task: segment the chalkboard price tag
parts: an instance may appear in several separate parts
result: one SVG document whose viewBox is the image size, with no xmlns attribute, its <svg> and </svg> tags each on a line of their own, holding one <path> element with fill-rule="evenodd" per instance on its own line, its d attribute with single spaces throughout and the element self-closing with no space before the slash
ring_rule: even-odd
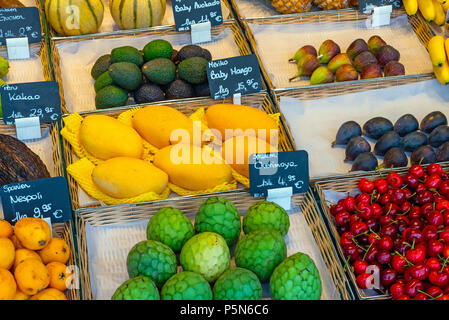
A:
<svg viewBox="0 0 449 320">
<path fill-rule="evenodd" d="M 306 151 L 301 150 L 299 151 L 294 151 L 252 154 L 249 159 L 250 192 L 255 197 L 266 197 L 269 189 L 285 188 L 292 187 L 292 193 L 294 194 L 307 192 L 309 185 L 309 176 L 308 155 Z"/>
<path fill-rule="evenodd" d="M 6 38 L 22 38 L 27 37 L 30 44 L 41 42 L 42 36 L 42 32 L 39 11 L 37 7 L 21 7 L 17 8 L 6 8 L 0 9 L 0 45 L 6 45 Z"/>
<path fill-rule="evenodd" d="M 186 31 L 191 29 L 191 25 L 210 21 L 212 27 L 223 23 L 221 4 L 221 0 L 173 0 L 172 5 L 176 28 L 177 31 Z"/>
<path fill-rule="evenodd" d="M 262 88 L 262 84 L 258 59 L 254 54 L 210 61 L 207 65 L 207 73 L 211 96 L 215 99 L 221 99 L 239 93 L 243 95 L 259 92 Z"/>
<path fill-rule="evenodd" d="M 0 197 L 2 202 L 4 215 L 5 219 L 14 224 L 23 217 L 50 218 L 52 223 L 70 221 L 72 216 L 71 204 L 68 190 L 67 181 L 64 177 L 54 177 L 5 185 L 0 188 Z"/>
<path fill-rule="evenodd" d="M 399 0 L 359 0 L 358 5 L 359 5 L 359 9 L 362 13 L 366 13 L 371 11 L 374 7 L 381 7 L 385 6 L 392 5 L 393 9 L 397 9 L 401 7 L 403 1 Z"/>
<path fill-rule="evenodd" d="M 39 117 L 40 122 L 51 122 L 58 121 L 61 117 L 61 104 L 59 92 L 59 85 L 54 81 L 45 81 L 41 82 L 26 83 L 12 84 L 3 85 L 0 90 L 3 114 L 3 121 L 7 124 L 14 124 L 15 119 L 20 118 L 35 117 Z"/>
</svg>

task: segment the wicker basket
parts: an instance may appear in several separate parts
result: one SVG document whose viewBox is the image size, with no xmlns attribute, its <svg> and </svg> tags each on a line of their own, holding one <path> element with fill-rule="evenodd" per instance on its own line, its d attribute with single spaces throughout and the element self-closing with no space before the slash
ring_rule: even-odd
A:
<svg viewBox="0 0 449 320">
<path fill-rule="evenodd" d="M 355 21 L 368 19 L 370 15 L 360 13 L 360 11 L 351 9 L 346 9 L 342 10 L 313 12 L 299 14 L 259 18 L 245 19 L 242 21 L 246 35 L 253 50 L 258 57 L 266 81 L 271 91 L 278 96 L 289 94 L 294 89 L 297 96 L 305 99 L 312 98 L 318 98 L 324 96 L 329 96 L 329 92 L 336 94 L 348 93 L 356 91 L 368 90 L 386 86 L 390 83 L 393 85 L 410 83 L 414 81 L 420 81 L 434 78 L 433 73 L 388 77 L 380 79 L 370 79 L 345 82 L 316 85 L 309 85 L 283 88 L 275 87 L 264 66 L 258 52 L 255 38 L 248 24 L 250 23 L 263 25 L 276 24 L 320 23 L 325 22 Z M 423 46 L 426 47 L 428 42 L 434 33 L 428 23 L 418 14 L 413 16 L 408 16 L 408 20 Z M 391 18 L 398 17 L 405 14 L 404 9 L 397 9 L 392 11 Z"/>
<path fill-rule="evenodd" d="M 337 231 L 324 194 L 324 190 L 329 190 L 337 192 L 346 193 L 357 189 L 359 180 L 363 177 L 372 180 L 379 178 L 385 178 L 389 172 L 394 170 L 388 170 L 377 174 L 361 176 L 359 177 L 348 176 L 333 180 L 319 181 L 314 184 L 314 188 L 318 205 L 323 215 L 328 229 L 331 236 L 333 245 L 335 246 L 338 253 L 340 263 L 339 267 L 340 271 L 345 273 L 359 299 L 367 299 L 371 300 L 388 299 L 391 297 L 385 294 L 369 295 L 357 286 L 355 276 L 351 266 L 344 271 L 345 259 L 344 254 L 340 245 L 340 237 Z M 446 172 L 449 168 L 449 161 L 441 164 Z M 403 168 L 394 171 L 402 174 L 407 172 L 408 168 Z M 423 165 L 423 167 L 427 167 L 427 165 Z"/>
<path fill-rule="evenodd" d="M 190 198 L 174 200 L 166 200 L 154 203 L 140 204 L 88 209 L 81 209 L 76 212 L 76 225 L 78 237 L 78 247 L 80 266 L 82 271 L 81 275 L 82 299 L 93 300 L 92 288 L 90 278 L 91 274 L 89 268 L 89 253 L 87 248 L 86 227 L 87 222 L 94 227 L 113 226 L 123 223 L 148 219 L 157 212 L 157 210 L 163 207 L 170 206 L 175 207 L 185 212 L 189 219 L 194 220 L 195 213 L 200 205 L 208 196 L 203 195 Z M 329 236 L 311 193 L 299 195 L 294 195 L 292 201 L 297 206 L 299 206 L 306 220 L 320 251 L 331 278 L 335 285 L 338 296 L 342 299 L 349 300 L 354 298 L 353 292 L 339 265 L 338 259 L 335 251 L 331 244 Z M 242 214 L 254 203 L 262 199 L 251 197 L 249 193 L 242 191 L 229 193 L 222 193 L 218 195 L 230 200 Z"/>
<path fill-rule="evenodd" d="M 61 148 L 61 141 L 59 133 L 60 129 L 60 123 L 53 124 L 41 124 L 41 131 L 46 133 L 49 129 L 49 135 L 42 139 L 49 139 L 51 144 L 51 150 L 44 149 L 40 152 L 51 152 L 53 170 L 49 170 L 50 176 L 54 177 L 59 176 L 65 176 L 65 172 L 63 164 Z M 72 221 L 69 221 L 64 223 L 58 223 L 52 224 L 53 232 L 53 236 L 64 239 L 69 245 L 72 253 L 67 265 L 77 266 L 77 259 L 76 261 L 77 254 L 74 239 L 75 241 L 74 227 Z M 15 127 L 2 124 L 0 126 L 0 134 L 15 136 Z M 73 286 L 75 287 L 67 291 L 68 298 L 72 300 L 79 300 L 80 296 L 80 292 L 79 287 Z M 50 163 L 44 161 L 47 167 L 49 167 Z M 74 281 L 79 283 L 79 279 Z M 76 277 L 79 274 L 75 274 Z"/>
<path fill-rule="evenodd" d="M 150 30 L 137 32 L 133 31 L 123 31 L 107 34 L 83 36 L 67 38 L 54 38 L 51 40 L 52 64 L 55 76 L 55 80 L 59 83 L 59 88 L 63 112 L 68 113 L 64 96 L 64 90 L 60 63 L 61 59 L 57 46 L 59 43 L 72 42 L 80 42 L 95 39 L 106 39 L 123 38 L 137 36 L 141 37 L 144 36 L 166 35 L 185 34 L 186 39 L 190 39 L 190 35 L 189 31 L 181 32 L 176 31 L 175 27 L 169 26 L 171 27 L 157 27 Z M 252 53 L 241 28 L 235 20 L 225 21 L 222 25 L 216 26 L 212 28 L 212 37 L 217 36 L 226 29 L 229 28 L 233 34 L 236 45 L 241 55 L 247 55 Z M 265 82 L 262 88 L 266 88 Z M 96 106 L 92 106 L 93 111 Z"/>
<path fill-rule="evenodd" d="M 224 99 L 218 100 L 199 98 L 185 99 L 181 100 L 163 101 L 163 103 L 161 104 L 173 107 L 184 113 L 185 115 L 189 116 L 199 108 L 202 107 L 207 107 L 219 103 L 232 103 L 232 98 L 230 97 Z M 242 96 L 242 104 L 259 108 L 264 110 L 269 114 L 278 113 L 270 97 L 265 91 L 261 93 Z M 285 120 L 281 115 L 279 127 L 280 131 L 279 138 L 279 149 L 283 151 L 289 151 L 294 150 L 294 147 L 289 139 L 290 133 L 289 135 Z M 79 185 L 70 175 L 68 176 L 69 188 L 72 201 L 73 210 L 84 207 L 79 203 Z M 63 140 L 64 156 L 64 160 L 67 166 L 78 160 L 78 159 L 71 146 L 64 138 Z M 123 107 L 121 108 L 109 109 L 80 113 L 82 116 L 92 114 L 101 114 L 116 117 L 121 113 L 129 109 L 129 107 Z M 152 103 L 156 105 L 161 103 Z M 152 104 L 140 105 L 145 106 Z M 101 205 L 99 201 L 97 205 Z"/>
</svg>

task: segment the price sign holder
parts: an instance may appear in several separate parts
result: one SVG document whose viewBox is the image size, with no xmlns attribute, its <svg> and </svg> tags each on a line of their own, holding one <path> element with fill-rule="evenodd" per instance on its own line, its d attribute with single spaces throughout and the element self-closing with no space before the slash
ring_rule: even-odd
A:
<svg viewBox="0 0 449 320">
<path fill-rule="evenodd" d="M 267 197 L 267 200 L 274 202 L 281 206 L 286 210 L 289 210 L 291 206 L 291 198 L 293 194 L 308 192 L 309 184 L 309 175 L 308 156 L 307 152 L 303 150 L 293 151 L 252 154 L 249 158 L 249 167 L 250 189 L 251 195 L 255 197 Z"/>
<path fill-rule="evenodd" d="M 197 44 L 211 41 L 211 25 L 210 21 L 194 24 L 191 25 L 191 38 L 192 44 Z"/>
<path fill-rule="evenodd" d="M 50 218 L 51 223 L 64 222 L 71 220 L 72 216 L 72 211 L 68 188 L 67 180 L 63 177 L 56 177 L 52 178 L 47 178 L 10 184 L 0 187 L 0 196 L 2 203 L 5 220 L 9 221 L 10 223 L 14 224 L 23 217 Z"/>
<path fill-rule="evenodd" d="M 384 26 L 390 24 L 391 14 L 393 8 L 400 8 L 403 2 L 399 0 L 359 0 L 359 9 L 363 14 L 368 14 L 372 13 L 371 17 L 367 20 L 369 28 L 374 28 Z"/>
<path fill-rule="evenodd" d="M 21 7 L 17 8 L 6 8 L 0 9 L 0 44 L 7 46 L 8 60 L 30 59 L 30 50 L 29 45 L 33 43 L 37 43 L 41 42 L 42 36 L 42 30 L 39 11 L 36 7 Z"/>
<path fill-rule="evenodd" d="M 61 103 L 59 93 L 59 85 L 54 81 L 44 81 L 42 82 L 12 84 L 6 84 L 0 88 L 0 92 L 2 104 L 3 116 L 3 120 L 6 124 L 15 125 L 18 139 L 23 141 L 37 139 L 41 138 L 40 122 L 51 122 L 58 121 L 61 117 Z"/>
</svg>

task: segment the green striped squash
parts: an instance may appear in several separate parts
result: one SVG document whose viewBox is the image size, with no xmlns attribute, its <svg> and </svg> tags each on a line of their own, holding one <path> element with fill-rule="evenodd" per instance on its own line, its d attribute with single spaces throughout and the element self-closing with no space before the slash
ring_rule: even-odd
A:
<svg viewBox="0 0 449 320">
<path fill-rule="evenodd" d="M 96 33 L 103 21 L 104 9 L 103 0 L 45 0 L 45 11 L 48 22 L 57 33 L 63 36 L 72 36 Z"/>
<path fill-rule="evenodd" d="M 164 16 L 166 9 L 166 0 L 110 0 L 110 10 L 113 18 L 117 25 L 122 29 L 134 29 L 150 27 L 160 25 Z"/>
</svg>

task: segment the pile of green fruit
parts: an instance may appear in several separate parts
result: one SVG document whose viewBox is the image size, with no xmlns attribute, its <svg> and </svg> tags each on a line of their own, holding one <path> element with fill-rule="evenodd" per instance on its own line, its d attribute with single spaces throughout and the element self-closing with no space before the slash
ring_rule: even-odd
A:
<svg viewBox="0 0 449 320">
<path fill-rule="evenodd" d="M 0 87 L 6 84 L 6 82 L 1 79 L 9 73 L 9 61 L 2 57 L 0 57 Z M 1 99 L 0 101 L 0 118 L 2 118 L 3 117 L 1 105 Z"/>
<path fill-rule="evenodd" d="M 117 288 L 111 299 L 116 300 L 258 300 L 262 299 L 262 283 L 269 281 L 270 291 L 272 299 L 289 299 L 293 300 L 320 299 L 322 288 L 320 276 L 313 260 L 306 254 L 299 252 L 287 258 L 287 250 L 284 238 L 290 226 L 289 216 L 283 208 L 272 202 L 264 201 L 257 202 L 248 209 L 242 220 L 240 214 L 232 202 L 222 197 L 210 197 L 202 203 L 196 215 L 194 224 L 178 209 L 171 207 L 162 208 L 151 218 L 147 226 L 147 239 L 136 244 L 130 251 L 127 258 L 127 268 L 130 279 Z M 231 247 L 235 244 L 235 267 L 231 268 Z M 176 253 L 179 253 L 179 262 L 183 272 L 178 272 L 178 263 Z M 244 235 L 240 238 L 243 227 Z"/>
<path fill-rule="evenodd" d="M 104 55 L 97 59 L 91 70 L 91 74 L 95 81 L 94 86 L 96 94 L 95 104 L 98 109 L 155 102 L 167 99 L 179 99 L 210 95 L 206 69 L 207 62 L 212 60 L 212 56 L 208 50 L 196 45 L 187 45 L 176 51 L 168 41 L 158 39 L 148 43 L 141 51 L 131 46 L 124 46 L 113 49 L 110 54 Z"/>
<path fill-rule="evenodd" d="M 345 145 L 345 162 L 353 161 L 351 171 L 371 171 L 378 168 L 377 156 L 383 157 L 382 168 L 393 168 L 406 167 L 408 163 L 407 153 L 411 153 L 410 158 L 411 165 L 449 161 L 449 128 L 446 116 L 441 111 L 434 111 L 425 116 L 420 123 L 412 114 L 406 114 L 400 117 L 394 124 L 389 120 L 383 117 L 375 117 L 367 121 L 363 126 L 363 136 L 376 141 L 373 152 L 369 143 L 362 135 L 362 129 L 356 121 L 347 121 L 340 126 L 332 146 L 339 145 Z"/>
<path fill-rule="evenodd" d="M 289 80 L 291 81 L 303 76 L 310 76 L 310 85 L 358 80 L 360 75 L 360 79 L 365 79 L 378 78 L 384 76 L 396 76 L 405 74 L 405 67 L 399 62 L 400 54 L 396 49 L 389 45 L 378 35 L 374 35 L 366 42 L 362 39 L 357 39 L 350 44 L 345 53 L 342 53 L 339 45 L 332 40 L 327 40 L 322 43 L 318 51 L 313 46 L 309 45 L 301 47 L 289 61 L 297 63 L 298 74 Z"/>
</svg>

